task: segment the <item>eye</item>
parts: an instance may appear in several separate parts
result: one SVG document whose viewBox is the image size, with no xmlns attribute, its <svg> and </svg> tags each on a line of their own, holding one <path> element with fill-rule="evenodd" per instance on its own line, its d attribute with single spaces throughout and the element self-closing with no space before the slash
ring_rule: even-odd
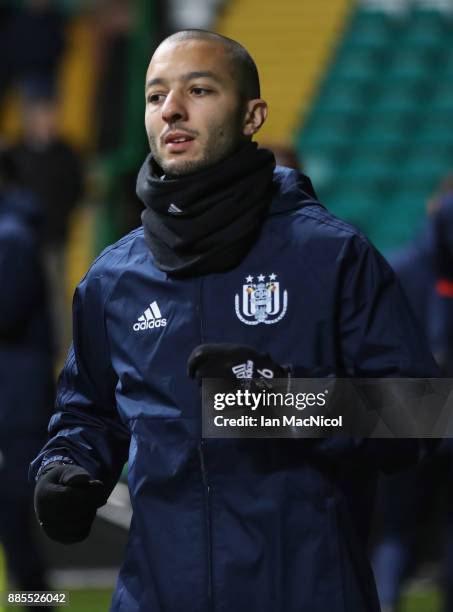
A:
<svg viewBox="0 0 453 612">
<path fill-rule="evenodd" d="M 164 94 L 163 94 L 154 93 L 147 96 L 147 103 L 152 104 L 158 104 L 164 96 Z"/>
<path fill-rule="evenodd" d="M 207 89 L 202 87 L 192 87 L 191 90 L 191 92 L 195 94 L 196 98 L 197 97 L 209 94 L 210 92 L 211 91 Z"/>
</svg>

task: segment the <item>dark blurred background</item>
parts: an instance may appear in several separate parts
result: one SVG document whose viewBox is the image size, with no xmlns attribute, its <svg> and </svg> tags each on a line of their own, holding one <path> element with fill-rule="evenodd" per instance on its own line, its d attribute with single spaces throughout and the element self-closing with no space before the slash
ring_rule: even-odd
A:
<svg viewBox="0 0 453 612">
<path fill-rule="evenodd" d="M 42 586 L 71 589 L 70 610 L 106 611 L 126 540 L 131 511 L 124 476 L 86 543 L 70 547 L 54 545 L 39 532 L 31 514 L 30 491 L 25 479 L 26 465 L 45 436 L 56 374 L 62 365 L 71 338 L 70 307 L 73 289 L 101 248 L 140 224 L 141 205 L 135 195 L 135 177 L 148 148 L 143 125 L 145 72 L 153 50 L 164 36 L 183 28 L 209 28 L 238 40 L 250 51 L 258 66 L 271 114 L 257 141 L 273 149 L 280 164 L 299 167 L 310 176 L 321 201 L 334 213 L 361 228 L 394 265 L 446 376 L 453 367 L 453 0 L 327 0 L 316 2 L 305 0 L 91 0 L 0 0 L 0 320 L 0 516 L 0 590 Z M 436 612 L 453 610 L 448 585 L 453 583 L 453 508 L 448 491 L 452 488 L 450 448 L 446 444 L 438 463 L 422 474 L 405 474 L 395 483 L 384 482 L 377 511 L 372 555 L 385 611 Z M 28 397 L 15 391 L 24 385 L 24 373 L 28 372 Z M 18 517 L 11 529 L 11 515 Z"/>
</svg>

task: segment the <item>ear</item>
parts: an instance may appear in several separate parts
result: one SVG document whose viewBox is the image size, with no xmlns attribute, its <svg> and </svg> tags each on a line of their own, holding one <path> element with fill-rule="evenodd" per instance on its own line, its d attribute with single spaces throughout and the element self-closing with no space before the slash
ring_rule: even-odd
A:
<svg viewBox="0 0 453 612">
<path fill-rule="evenodd" d="M 253 136 L 261 127 L 267 118 L 268 110 L 267 103 L 261 99 L 255 99 L 247 101 L 245 116 L 243 126 L 243 136 Z"/>
</svg>

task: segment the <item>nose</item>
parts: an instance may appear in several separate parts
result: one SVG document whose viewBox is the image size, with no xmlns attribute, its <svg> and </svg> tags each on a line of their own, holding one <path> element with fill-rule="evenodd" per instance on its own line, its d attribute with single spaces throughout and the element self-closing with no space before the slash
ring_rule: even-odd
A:
<svg viewBox="0 0 453 612">
<path fill-rule="evenodd" d="M 187 120 L 187 111 L 183 101 L 180 95 L 173 91 L 168 93 L 168 94 L 162 107 L 162 119 L 168 123 L 173 123 L 177 121 Z"/>
</svg>

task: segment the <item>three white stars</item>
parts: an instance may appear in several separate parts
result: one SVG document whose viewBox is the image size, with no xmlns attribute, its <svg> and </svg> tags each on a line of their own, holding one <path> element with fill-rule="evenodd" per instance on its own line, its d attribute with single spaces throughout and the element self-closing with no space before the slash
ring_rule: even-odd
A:
<svg viewBox="0 0 453 612">
<path fill-rule="evenodd" d="M 254 276 L 250 275 L 246 277 L 246 283 L 250 284 L 253 283 L 253 277 Z M 270 281 L 274 281 L 276 278 L 278 276 L 274 273 L 273 273 L 269 275 L 269 279 Z M 264 282 L 265 278 L 265 275 L 262 275 L 262 274 L 257 277 L 258 282 Z"/>
</svg>

